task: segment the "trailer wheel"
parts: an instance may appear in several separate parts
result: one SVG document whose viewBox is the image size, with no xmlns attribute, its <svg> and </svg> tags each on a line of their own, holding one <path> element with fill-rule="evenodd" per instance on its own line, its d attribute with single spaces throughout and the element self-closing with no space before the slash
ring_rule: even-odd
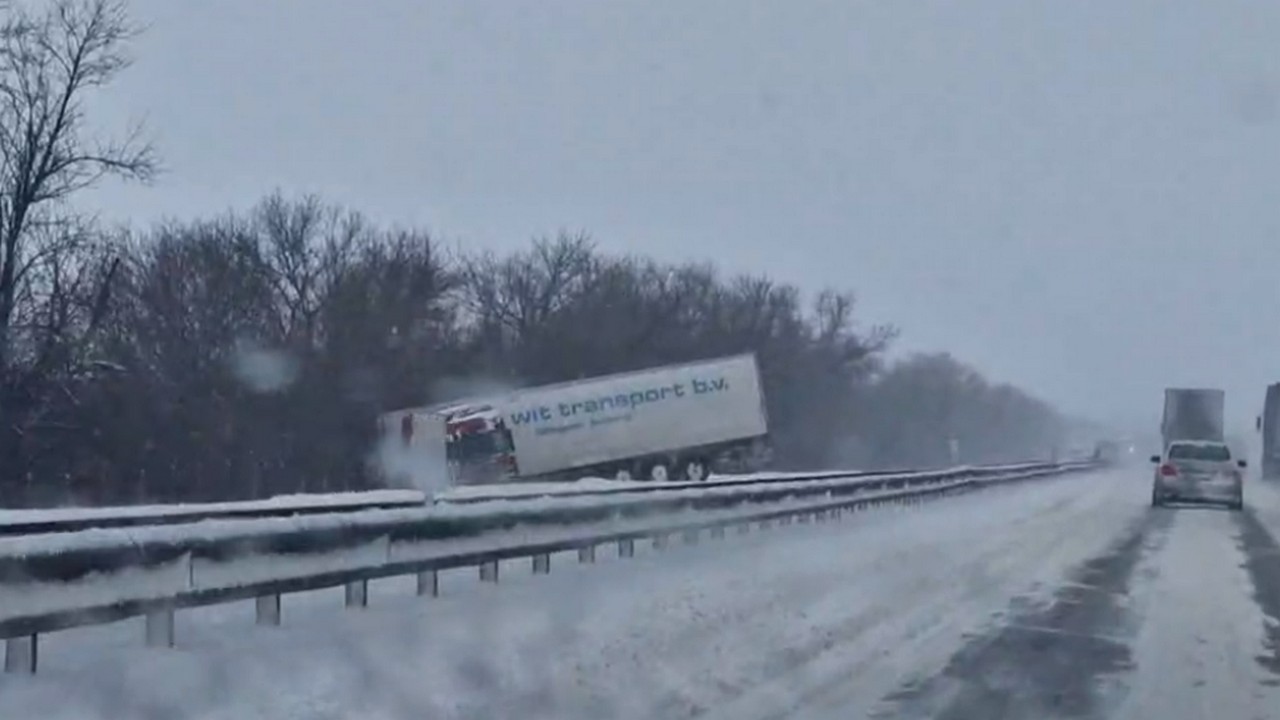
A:
<svg viewBox="0 0 1280 720">
<path fill-rule="evenodd" d="M 660 460 L 650 465 L 645 479 L 655 482 L 667 482 L 670 478 L 670 472 L 666 464 Z"/>
<path fill-rule="evenodd" d="M 702 482 L 707 480 L 708 474 L 707 465 L 703 459 L 699 458 L 690 458 L 685 462 L 683 475 L 685 479 L 694 482 Z"/>
<path fill-rule="evenodd" d="M 614 474 L 614 479 L 618 481 L 624 481 L 624 482 L 633 480 L 633 474 L 630 468 L 626 467 L 619 467 Z"/>
</svg>

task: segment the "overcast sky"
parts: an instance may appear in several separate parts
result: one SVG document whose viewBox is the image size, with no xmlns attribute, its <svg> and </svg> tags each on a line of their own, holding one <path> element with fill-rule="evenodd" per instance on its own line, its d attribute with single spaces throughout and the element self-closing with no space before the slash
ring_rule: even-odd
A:
<svg viewBox="0 0 1280 720">
<path fill-rule="evenodd" d="M 101 101 L 97 117 L 109 128 L 145 117 L 169 170 L 153 187 L 107 187 L 88 199 L 110 219 L 143 222 L 247 207 L 273 189 L 321 194 L 384 221 L 419 224 L 462 244 L 508 249 L 560 228 L 587 229 L 603 247 L 674 259 L 712 260 L 731 270 L 765 272 L 812 289 L 832 285 L 857 291 L 866 321 L 899 324 L 902 349 L 946 349 L 995 377 L 1019 383 L 1066 408 L 1102 418 L 1145 418 L 1158 413 L 1162 386 L 1185 383 L 1225 387 L 1234 417 L 1253 417 L 1267 383 L 1280 377 L 1280 4 L 1272 0 L 1031 1 L 689 0 L 269 0 L 133 0 L 133 13 L 149 27 L 136 44 L 137 63 Z"/>
</svg>

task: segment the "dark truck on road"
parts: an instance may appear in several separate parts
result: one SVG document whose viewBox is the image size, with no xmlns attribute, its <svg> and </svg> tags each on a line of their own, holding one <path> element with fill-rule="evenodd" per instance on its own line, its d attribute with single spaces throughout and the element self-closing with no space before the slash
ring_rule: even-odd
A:
<svg viewBox="0 0 1280 720">
<path fill-rule="evenodd" d="M 1260 471 L 1262 479 L 1280 479 L 1280 383 L 1272 383 L 1266 390 L 1263 412 L 1257 419 L 1257 429 L 1261 436 L 1261 454 Z"/>
</svg>

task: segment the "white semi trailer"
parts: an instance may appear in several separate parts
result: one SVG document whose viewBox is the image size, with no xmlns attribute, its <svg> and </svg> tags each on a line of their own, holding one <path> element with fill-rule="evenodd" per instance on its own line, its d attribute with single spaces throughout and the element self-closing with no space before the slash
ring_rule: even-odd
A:
<svg viewBox="0 0 1280 720">
<path fill-rule="evenodd" d="M 670 479 L 704 480 L 711 472 L 747 472 L 767 466 L 770 456 L 766 408 L 757 364 L 753 353 L 675 365 L 523 389 L 491 398 L 467 400 L 431 410 L 444 417 L 449 461 L 457 483 L 521 480 L 558 480 L 592 476 L 663 481 Z"/>
</svg>

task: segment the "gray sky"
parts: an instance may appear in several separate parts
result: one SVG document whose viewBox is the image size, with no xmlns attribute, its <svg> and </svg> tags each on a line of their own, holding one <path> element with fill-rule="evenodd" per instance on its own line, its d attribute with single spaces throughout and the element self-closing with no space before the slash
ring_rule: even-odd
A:
<svg viewBox="0 0 1280 720">
<path fill-rule="evenodd" d="M 1220 0 L 986 0 L 968 3 L 885 0 L 491 0 L 220 0 L 210 3 L 133 0 L 134 14 L 150 28 L 137 44 L 137 64 L 98 104 L 108 128 L 145 117 L 170 171 L 153 187 L 108 187 L 89 198 L 108 218 L 140 221 L 209 214 L 248 206 L 273 189 L 316 192 L 388 222 L 420 224 L 461 243 L 511 249 L 559 228 L 586 229 L 606 248 L 680 259 L 711 259 L 731 270 L 763 271 L 811 289 L 829 285 L 857 290 L 867 320 L 901 325 L 901 349 L 948 349 L 995 377 L 1023 385 L 1066 408 L 1104 418 L 1146 418 L 1158 412 L 1162 386 L 1183 383 L 1224 386 L 1233 416 L 1253 417 L 1266 383 L 1280 378 L 1280 56 L 1280 2 Z"/>
</svg>

